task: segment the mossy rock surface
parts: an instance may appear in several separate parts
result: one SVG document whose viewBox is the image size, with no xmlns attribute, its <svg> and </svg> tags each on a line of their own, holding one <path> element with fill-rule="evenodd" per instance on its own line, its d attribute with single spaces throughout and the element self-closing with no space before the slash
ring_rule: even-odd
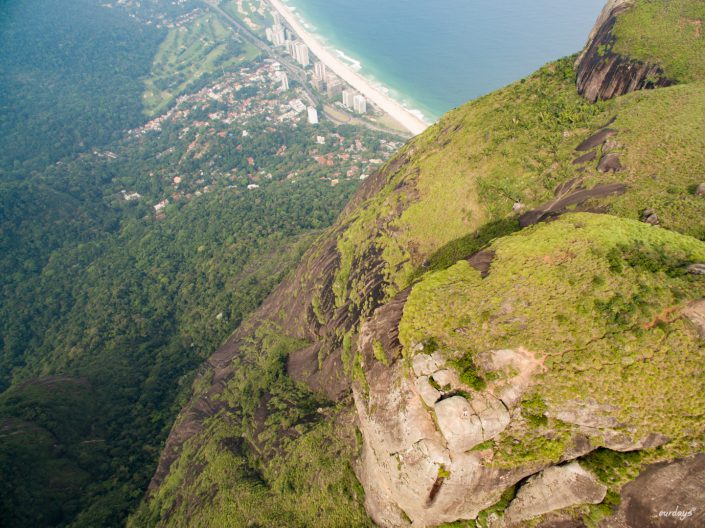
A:
<svg viewBox="0 0 705 528">
<path fill-rule="evenodd" d="M 663 68 L 666 76 L 679 82 L 691 82 L 705 79 L 705 4 L 699 0 L 671 0 L 667 2 L 648 0 L 636 0 L 634 7 L 618 17 L 614 31 L 616 38 L 615 52 L 641 61 L 659 65 Z"/>
<path fill-rule="evenodd" d="M 385 175 L 387 179 L 380 191 L 345 218 L 345 226 L 337 240 L 340 261 L 333 285 L 338 306 L 348 303 L 369 309 L 371 305 L 363 290 L 370 278 L 355 272 L 362 262 L 377 261 L 385 282 L 383 302 L 408 286 L 425 270 L 444 268 L 482 248 L 487 242 L 520 229 L 514 207 L 519 203 L 525 212 L 556 200 L 556 191 L 572 181 L 575 188 L 589 189 L 599 185 L 625 184 L 624 192 L 570 206 L 568 210 L 599 210 L 638 220 L 645 209 L 655 209 L 663 227 L 705 240 L 704 200 L 693 191 L 705 176 L 705 83 L 700 81 L 662 89 L 644 91 L 593 104 L 576 94 L 573 57 L 550 64 L 525 79 L 447 113 L 435 126 L 411 141 L 397 157 L 407 159 Z M 581 153 L 575 150 L 579 144 L 607 125 L 617 133 L 591 151 L 596 157 L 588 163 L 574 164 Z M 600 162 L 607 155 L 619 160 L 621 171 L 600 172 Z"/>
<path fill-rule="evenodd" d="M 576 93 L 575 56 L 551 63 L 527 78 L 452 111 L 402 149 L 379 174 L 371 176 L 337 222 L 302 261 L 293 289 L 310 292 L 311 326 L 297 313 L 305 303 L 274 304 L 281 313 L 258 313 L 258 321 L 292 319 L 301 324 L 279 336 L 280 329 L 257 333 L 231 359 L 234 375 L 221 381 L 223 410 L 205 421 L 202 431 L 183 444 L 167 478 L 133 518 L 132 526 L 243 526 L 247 519 L 263 526 L 367 526 L 363 497 L 349 464 L 359 454 L 348 401 L 319 414 L 317 407 L 325 404 L 286 375 L 285 357 L 305 345 L 297 338 L 318 339 L 321 327 L 340 338 L 340 379 L 354 378 L 364 389 L 368 382 L 355 340 L 357 331 L 376 309 L 413 284 L 399 331 L 407 356 L 417 342 L 445 353 L 461 373 L 469 391 L 490 390 L 498 380 L 476 358 L 484 351 L 523 347 L 542 360 L 543 368 L 519 408 L 522 420 L 483 448 L 501 468 L 556 463 L 571 445 L 574 428 L 555 418 L 555 411 L 571 401 L 594 400 L 617 423 L 630 424 L 634 438 L 656 432 L 672 439 L 665 447 L 640 453 L 637 461 L 600 451 L 587 461 L 613 490 L 637 474 L 641 465 L 703 450 L 705 394 L 702 371 L 705 349 L 694 328 L 678 311 L 689 302 L 705 296 L 705 278 L 684 272 L 688 263 L 705 260 L 705 202 L 694 190 L 705 181 L 705 82 L 701 2 L 693 0 L 636 1 L 636 7 L 619 17 L 615 52 L 659 65 L 680 85 L 635 93 L 592 104 Z M 566 208 L 559 220 L 520 230 L 519 213 L 551 204 L 566 189 L 619 184 L 625 190 Z M 577 146 L 607 125 L 617 133 L 592 149 L 590 159 L 576 164 Z M 484 249 L 491 262 L 485 278 L 464 259 Z M 372 366 L 379 369 L 395 366 L 390 352 L 375 345 Z M 619 159 L 621 171 L 600 172 L 600 162 L 608 154 Z M 654 228 L 638 221 L 646 209 L 654 209 L 662 227 Z M 268 409 L 266 421 L 257 420 L 262 404 Z M 205 380 L 199 396 L 211 388 Z M 609 214 L 580 213 L 582 209 Z"/>
<path fill-rule="evenodd" d="M 705 278 L 687 273 L 688 264 L 705 261 L 705 243 L 694 238 L 609 215 L 576 213 L 495 241 L 491 247 L 496 255 L 485 279 L 464 260 L 444 271 L 429 274 L 411 291 L 400 326 L 400 338 L 408 356 L 418 344 L 432 339 L 452 362 L 475 357 L 486 351 L 524 348 L 543 361 L 544 371 L 535 376 L 534 385 L 522 411 L 526 426 L 508 430 L 497 444 L 495 463 L 508 467 L 533 461 L 556 462 L 563 454 L 573 429 L 557 420 L 544 420 L 574 402 L 591 402 L 619 427 L 627 427 L 632 438 L 642 438 L 656 432 L 671 439 L 659 457 L 686 455 L 704 448 L 705 432 L 701 416 L 705 403 L 705 384 L 701 370 L 705 354 L 705 345 L 694 326 L 679 313 L 689 302 L 705 297 Z M 541 431 L 553 431 L 549 443 Z M 491 380 L 494 373 L 476 372 Z"/>
</svg>

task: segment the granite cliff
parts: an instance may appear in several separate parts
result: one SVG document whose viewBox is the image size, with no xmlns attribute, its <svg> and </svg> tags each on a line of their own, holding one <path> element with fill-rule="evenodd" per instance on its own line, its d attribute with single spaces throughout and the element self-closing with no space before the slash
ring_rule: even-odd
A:
<svg viewBox="0 0 705 528">
<path fill-rule="evenodd" d="M 453 111 L 408 144 L 386 166 L 364 184 L 333 227 L 310 249 L 298 268 L 203 367 L 191 399 L 172 430 L 144 505 L 131 521 L 134 526 L 434 526 L 672 526 L 672 511 L 691 511 L 679 526 L 700 526 L 704 520 L 705 389 L 702 368 L 705 351 L 705 195 L 705 37 L 701 32 L 705 9 L 698 1 L 609 1 L 582 55 L 551 63 L 532 76 Z M 664 493 L 677 481 L 678 493 Z"/>
<path fill-rule="evenodd" d="M 614 50 L 616 42 L 615 27 L 619 15 L 633 7 L 633 0 L 611 0 L 605 7 L 584 51 L 576 62 L 577 70 L 577 88 L 579 93 L 593 102 L 599 99 L 608 99 L 637 90 L 668 86 L 675 82 L 665 76 L 661 66 L 622 55 Z"/>
</svg>

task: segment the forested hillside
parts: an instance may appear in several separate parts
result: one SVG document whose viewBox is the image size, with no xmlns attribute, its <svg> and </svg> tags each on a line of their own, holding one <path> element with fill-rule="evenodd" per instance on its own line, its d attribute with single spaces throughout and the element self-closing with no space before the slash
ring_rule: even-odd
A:
<svg viewBox="0 0 705 528">
<path fill-rule="evenodd" d="M 703 416 L 705 329 L 705 82 L 703 71 L 705 9 L 697 0 L 610 0 L 582 54 L 552 62 L 526 78 L 447 113 L 439 122 L 412 140 L 359 189 L 333 226 L 310 248 L 294 272 L 207 362 L 192 397 L 173 426 L 146 499 L 131 520 L 132 527 L 253 526 L 508 528 L 592 528 L 681 526 L 671 512 L 685 511 L 682 527 L 705 524 L 705 423 Z"/>
<path fill-rule="evenodd" d="M 199 364 L 255 309 L 323 229 L 331 223 L 354 190 L 370 159 L 389 157 L 395 144 L 389 136 L 351 127 L 297 125 L 298 117 L 276 123 L 256 113 L 272 99 L 283 96 L 282 104 L 297 96 L 268 93 L 276 78 L 252 81 L 275 67 L 234 37 L 231 29 L 197 2 L 128 2 L 114 5 L 88 0 L 69 2 L 33 0 L 5 2 L 0 20 L 0 479 L 0 525 L 11 527 L 62 526 L 120 526 L 145 492 L 166 434 L 189 393 Z M 335 181 L 323 171 L 320 155 L 341 174 Z M 165 90 L 154 104 L 155 85 Z"/>
<path fill-rule="evenodd" d="M 4 118 L 0 122 L 0 167 L 6 180 L 8 173 L 20 178 L 29 171 L 41 169 L 47 164 L 119 138 L 123 130 L 142 122 L 141 78 L 149 72 L 152 59 L 166 32 L 137 24 L 123 11 L 106 9 L 89 0 L 66 2 L 43 0 L 27 2 L 4 2 L 0 28 L 0 48 L 3 52 L 0 67 L 0 112 Z"/>
</svg>

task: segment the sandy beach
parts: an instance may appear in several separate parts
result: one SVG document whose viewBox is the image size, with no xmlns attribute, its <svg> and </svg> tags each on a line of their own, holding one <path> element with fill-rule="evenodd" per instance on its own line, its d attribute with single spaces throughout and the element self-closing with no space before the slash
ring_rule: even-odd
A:
<svg viewBox="0 0 705 528">
<path fill-rule="evenodd" d="M 267 0 L 289 25 L 303 42 L 309 47 L 310 51 L 334 73 L 386 113 L 415 135 L 424 131 L 430 125 L 420 119 L 396 101 L 378 89 L 354 70 L 338 58 L 321 44 L 316 38 L 305 29 L 296 16 L 281 0 Z"/>
</svg>

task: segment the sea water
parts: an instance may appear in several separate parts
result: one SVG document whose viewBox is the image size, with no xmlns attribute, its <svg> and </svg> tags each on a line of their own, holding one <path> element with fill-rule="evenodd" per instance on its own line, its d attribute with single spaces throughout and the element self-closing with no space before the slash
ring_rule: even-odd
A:
<svg viewBox="0 0 705 528">
<path fill-rule="evenodd" d="M 364 76 L 376 82 L 407 107 L 420 111 L 431 122 L 450 109 L 526 76 L 548 62 L 577 52 L 582 48 L 605 0 L 284 0 L 294 9 L 310 30 Z"/>
</svg>

